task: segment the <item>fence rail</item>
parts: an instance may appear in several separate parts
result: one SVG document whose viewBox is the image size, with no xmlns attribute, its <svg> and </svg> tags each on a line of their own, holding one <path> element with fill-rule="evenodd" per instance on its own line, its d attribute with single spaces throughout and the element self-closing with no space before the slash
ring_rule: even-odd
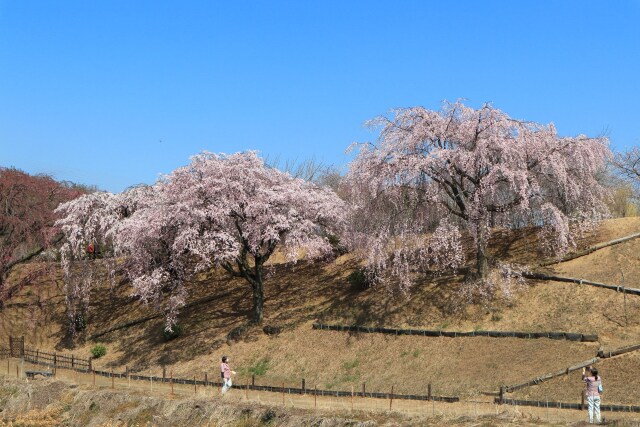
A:
<svg viewBox="0 0 640 427">
<path fill-rule="evenodd" d="M 603 358 L 608 358 L 620 355 L 626 353 L 634 351 L 640 350 L 640 344 L 635 344 L 637 345 L 633 345 L 616 349 L 615 350 L 605 351 L 602 350 L 598 351 L 598 357 Z"/>
<path fill-rule="evenodd" d="M 380 392 L 369 392 L 334 390 L 325 390 L 314 388 L 303 388 L 265 385 L 257 385 L 249 383 L 241 384 L 236 383 L 232 386 L 236 389 L 262 391 L 292 394 L 325 396 L 338 397 L 362 397 L 388 399 L 413 400 L 449 402 L 449 403 L 461 401 L 458 396 L 438 396 L 401 394 Z M 97 370 L 93 372 L 97 375 L 109 378 L 128 379 L 136 381 L 141 381 L 170 384 L 185 385 L 222 386 L 221 381 L 212 381 L 153 376 L 146 376 L 134 374 L 120 373 Z"/>
<path fill-rule="evenodd" d="M 505 331 L 483 331 L 485 330 L 463 332 L 434 330 L 408 329 L 403 329 L 376 327 L 372 327 L 353 325 L 331 325 L 314 323 L 311 328 L 319 330 L 329 330 L 345 332 L 372 333 L 379 333 L 397 335 L 410 335 L 432 337 L 480 337 L 503 338 L 513 338 L 536 339 L 543 338 L 587 342 L 598 342 L 598 335 L 564 332 L 527 332 Z"/>
<path fill-rule="evenodd" d="M 608 289 L 627 294 L 640 295 L 640 289 L 630 288 L 618 285 L 611 285 L 578 278 L 551 276 L 540 273 L 523 273 L 522 277 L 535 280 L 552 281 L 581 284 L 579 285 L 588 285 Z"/>
<path fill-rule="evenodd" d="M 591 365 L 597 362 L 600 359 L 597 357 L 591 359 L 569 367 L 560 371 L 540 376 L 526 382 L 519 384 L 507 386 L 503 387 L 505 392 L 511 392 L 519 390 L 523 388 L 539 384 L 543 382 L 559 376 L 567 375 L 570 373 Z"/>
<path fill-rule="evenodd" d="M 581 403 L 572 403 L 549 401 L 522 400 L 512 399 L 505 399 L 495 398 L 494 402 L 498 404 L 502 403 L 503 404 L 523 406 L 531 406 L 545 408 L 573 409 L 577 409 L 581 410 L 586 408 L 585 404 Z M 601 412 L 609 411 L 614 412 L 640 412 L 640 406 L 630 405 L 601 405 L 600 408 Z"/>
</svg>

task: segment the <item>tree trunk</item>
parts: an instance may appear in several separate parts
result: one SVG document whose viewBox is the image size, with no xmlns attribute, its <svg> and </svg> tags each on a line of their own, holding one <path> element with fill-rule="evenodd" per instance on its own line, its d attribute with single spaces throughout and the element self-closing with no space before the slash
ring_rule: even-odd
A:
<svg viewBox="0 0 640 427">
<path fill-rule="evenodd" d="M 257 325 L 262 324 L 262 313 L 264 309 L 264 289 L 262 283 L 262 275 L 255 280 L 251 283 L 251 287 L 253 291 L 253 313 L 251 321 Z"/>
<path fill-rule="evenodd" d="M 486 248 L 482 245 L 478 243 L 477 252 L 477 273 L 479 278 L 485 278 L 488 273 L 488 260 L 486 254 Z"/>
<path fill-rule="evenodd" d="M 253 294 L 253 305 L 252 322 L 255 324 L 261 324 L 263 319 L 264 297 L 263 285 L 262 270 L 261 266 L 256 267 L 256 274 L 254 278 L 251 282 Z"/>
<path fill-rule="evenodd" d="M 478 277 L 482 279 L 488 275 L 488 259 L 486 253 L 487 246 L 486 243 L 487 239 L 484 232 L 482 225 L 479 225 L 477 229 L 476 243 L 477 249 L 476 257 L 477 265 L 476 263 L 477 273 Z"/>
</svg>

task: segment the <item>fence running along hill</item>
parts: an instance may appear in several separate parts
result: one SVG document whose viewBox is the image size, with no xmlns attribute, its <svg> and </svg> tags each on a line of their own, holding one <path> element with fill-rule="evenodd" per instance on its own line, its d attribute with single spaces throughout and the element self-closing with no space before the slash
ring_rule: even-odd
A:
<svg viewBox="0 0 640 427">
<path fill-rule="evenodd" d="M 162 383 L 209 386 L 222 386 L 221 381 L 209 381 L 205 375 L 205 380 L 187 379 L 159 376 L 147 376 L 128 373 L 120 373 L 92 369 L 92 358 L 85 359 L 70 355 L 64 355 L 23 348 L 21 352 L 13 353 L 8 349 L 0 349 L 0 357 L 5 358 L 14 357 L 23 359 L 29 363 L 51 367 L 54 371 L 58 369 L 67 369 L 85 372 L 109 378 L 122 378 L 132 380 Z M 361 391 L 327 390 L 312 388 L 307 388 L 303 379 L 301 388 L 293 387 L 262 385 L 256 385 L 254 376 L 252 382 L 244 384 L 234 384 L 235 388 L 242 389 L 293 394 L 306 394 L 322 396 L 343 397 L 349 397 L 353 396 L 373 398 L 390 399 L 453 402 L 461 400 L 456 396 L 440 396 L 432 395 L 430 384 L 427 390 L 427 394 L 422 395 L 414 394 L 400 394 L 384 392 L 367 392 L 364 383 Z"/>
<path fill-rule="evenodd" d="M 505 331 L 484 331 L 484 330 L 464 332 L 433 330 L 403 329 L 350 325 L 346 326 L 342 325 L 330 325 L 314 323 L 312 328 L 319 330 L 328 330 L 346 332 L 371 333 L 379 333 L 397 335 L 410 335 L 432 337 L 480 337 L 503 338 L 513 338 L 536 339 L 543 338 L 587 342 L 598 342 L 598 336 L 593 334 L 587 334 L 564 332 L 527 332 Z"/>
<path fill-rule="evenodd" d="M 544 408 L 573 409 L 583 410 L 587 408 L 584 403 L 570 403 L 550 401 L 521 400 L 513 399 L 505 399 L 495 398 L 494 402 L 498 404 L 504 404 L 522 406 L 530 406 Z M 609 411 L 614 412 L 640 412 L 640 406 L 630 405 L 601 405 L 600 408 L 601 412 L 605 412 Z"/>
<path fill-rule="evenodd" d="M 523 273 L 521 277 L 534 280 L 551 281 L 571 283 L 574 283 L 582 285 L 586 285 L 608 289 L 627 294 L 640 295 L 640 289 L 630 288 L 618 285 L 612 285 L 590 281 L 584 279 L 558 276 L 551 276 L 540 273 Z"/>
<path fill-rule="evenodd" d="M 596 363 L 600 359 L 596 357 L 589 360 L 556 372 L 540 376 L 533 379 L 529 381 L 515 385 L 505 386 L 503 388 L 505 392 L 511 392 L 519 390 L 523 388 L 539 384 L 543 382 L 559 376 L 567 375 L 570 373 Z"/>
</svg>

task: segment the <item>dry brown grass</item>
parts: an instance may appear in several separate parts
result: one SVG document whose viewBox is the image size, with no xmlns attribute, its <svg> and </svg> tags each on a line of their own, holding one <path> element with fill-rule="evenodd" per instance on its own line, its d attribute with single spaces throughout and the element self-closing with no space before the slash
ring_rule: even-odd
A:
<svg viewBox="0 0 640 427">
<path fill-rule="evenodd" d="M 600 346 L 616 347 L 640 341 L 640 297 L 627 297 L 627 317 L 625 321 L 622 294 L 587 286 L 549 282 L 534 284 L 510 303 L 497 305 L 491 310 L 471 305 L 464 314 L 451 315 L 451 306 L 461 303 L 456 295 L 460 277 L 423 278 L 408 297 L 380 288 L 358 291 L 351 288 L 346 278 L 360 263 L 348 254 L 328 264 L 299 263 L 294 266 L 274 264 L 266 283 L 265 324 L 282 326 L 285 330 L 279 337 L 268 337 L 254 326 L 239 343 L 226 343 L 226 334 L 234 328 L 246 324 L 250 308 L 250 289 L 243 280 L 229 278 L 220 271 L 213 271 L 190 284 L 190 300 L 213 295 L 216 301 L 184 310 L 179 319 L 186 333 L 174 341 L 164 342 L 161 333 L 163 321 L 159 318 L 105 335 L 100 339 L 107 347 L 109 354 L 95 362 L 99 368 L 124 370 L 125 365 L 138 372 L 160 375 L 162 364 L 170 366 L 176 376 L 202 378 L 205 371 L 215 378 L 219 356 L 229 354 L 242 382 L 248 380 L 250 369 L 266 368 L 266 372 L 257 378 L 258 383 L 299 385 L 301 378 L 322 388 L 349 389 L 352 385 L 358 389 L 366 381 L 368 390 L 387 391 L 393 383 L 399 393 L 423 392 L 430 381 L 436 394 L 474 396 L 480 391 L 496 390 L 499 385 L 518 383 L 593 357 Z M 61 276 L 58 272 L 16 296 L 0 314 L 0 343 L 10 335 L 25 335 L 27 346 L 60 350 L 72 344 L 64 340 L 64 313 Z M 310 324 L 317 319 L 327 322 L 433 329 L 466 330 L 476 329 L 596 333 L 601 337 L 598 344 L 543 340 L 468 338 L 463 339 L 394 337 L 372 334 L 360 336 L 311 330 Z M 639 238 L 554 267 L 556 273 L 611 283 L 618 279 L 620 269 L 625 270 L 626 286 L 640 288 Z M 114 325 L 154 313 L 153 308 L 144 306 L 131 299 L 126 284 L 113 289 L 105 285 L 95 293 L 89 312 L 89 324 L 85 337 Z M 535 248 L 536 230 L 522 230 L 515 233 L 498 233 L 491 249 L 503 259 L 530 265 L 538 264 L 542 259 Z M 640 228 L 639 217 L 605 222 L 598 232 L 581 241 L 584 246 L 637 232 Z M 78 339 L 72 352 L 86 357 L 92 344 Z M 10 279 L 14 281 L 33 266 L 25 265 L 15 270 Z M 638 390 L 621 385 L 623 392 L 640 400 Z M 568 388 L 564 391 L 569 396 L 576 394 Z"/>
<path fill-rule="evenodd" d="M 150 393 L 134 388 L 129 389 L 123 381 L 116 382 L 116 391 L 103 384 L 93 387 L 82 377 L 77 378 L 78 383 L 71 383 L 71 378 L 28 382 L 4 379 L 0 374 L 0 391 L 8 387 L 17 390 L 15 398 L 7 404 L 0 405 L 0 417 L 6 426 L 51 426 L 55 425 L 76 426 L 179 426 L 183 427 L 208 426 L 222 426 L 237 427 L 260 426 L 296 427 L 301 426 L 363 426 L 522 426 L 545 425 L 568 426 L 584 419 L 585 413 L 581 411 L 505 406 L 476 401 L 454 403 L 393 401 L 393 411 L 389 411 L 389 401 L 382 399 L 354 399 L 353 410 L 349 399 L 324 397 L 316 400 L 311 396 L 288 395 L 283 403 L 278 393 L 252 392 L 248 399 L 236 389 L 222 399 L 213 391 L 202 391 L 195 395 L 192 390 L 176 387 L 175 394 L 169 395 L 167 387 Z M 34 404 L 29 410 L 29 393 L 37 393 L 54 385 L 62 391 L 63 401 L 43 406 Z M 612 425 L 633 426 L 632 414 L 608 414 L 607 419 L 617 421 Z"/>
</svg>

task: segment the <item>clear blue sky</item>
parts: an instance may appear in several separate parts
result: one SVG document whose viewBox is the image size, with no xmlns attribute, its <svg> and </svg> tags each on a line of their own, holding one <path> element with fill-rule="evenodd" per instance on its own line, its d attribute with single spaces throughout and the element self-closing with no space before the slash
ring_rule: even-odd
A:
<svg viewBox="0 0 640 427">
<path fill-rule="evenodd" d="M 255 148 L 270 157 L 300 160 L 310 158 L 340 166 L 349 163 L 344 151 L 352 142 L 372 140 L 377 136 L 363 127 L 364 121 L 394 108 L 419 105 L 438 109 L 442 100 L 465 98 L 476 107 L 487 101 L 517 118 L 555 124 L 563 135 L 583 133 L 594 136 L 606 131 L 615 150 L 640 144 L 640 1 L 348 1 L 115 1 L 58 1 L 0 0 L 0 166 L 14 166 L 30 173 L 48 173 L 61 180 L 70 180 L 117 192 L 133 184 L 154 182 L 158 176 L 187 163 L 190 156 L 204 150 L 230 153 Z"/>
</svg>

